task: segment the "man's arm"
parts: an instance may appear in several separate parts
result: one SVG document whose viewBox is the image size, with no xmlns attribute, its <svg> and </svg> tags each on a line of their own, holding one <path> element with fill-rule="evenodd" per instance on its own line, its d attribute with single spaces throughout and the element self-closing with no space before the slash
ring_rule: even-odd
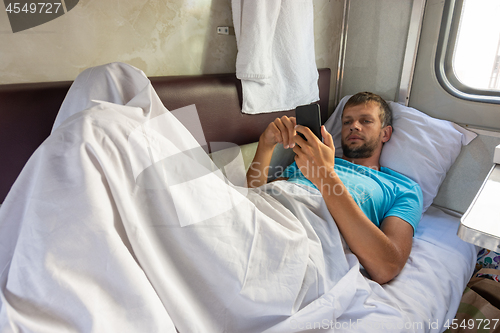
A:
<svg viewBox="0 0 500 333">
<path fill-rule="evenodd" d="M 251 164 L 247 173 L 247 183 L 248 187 L 253 188 L 258 187 L 267 183 L 268 172 L 270 163 L 275 146 L 279 143 L 283 144 L 284 148 L 293 148 L 295 144 L 294 137 L 296 133 L 294 128 L 296 124 L 295 118 L 284 116 L 280 118 L 276 118 L 273 122 L 269 124 L 265 131 L 261 134 L 255 156 Z"/>
<path fill-rule="evenodd" d="M 413 227 L 398 217 L 387 217 L 382 223 L 380 229 L 368 219 L 356 203 L 334 170 L 334 156 L 335 150 L 332 137 L 323 126 L 322 133 L 325 143 L 320 142 L 309 129 L 297 125 L 297 130 L 306 136 L 307 142 L 299 136 L 295 136 L 296 145 L 294 151 L 297 155 L 295 159 L 298 166 L 304 175 L 315 184 L 322 194 L 326 204 L 340 231 L 353 253 L 357 256 L 360 262 L 370 275 L 373 280 L 381 284 L 388 282 L 400 272 L 407 260 L 411 249 L 413 233 Z"/>
<path fill-rule="evenodd" d="M 337 186 L 337 192 L 331 191 L 328 186 L 323 186 L 320 190 L 325 200 L 326 204 L 340 231 L 353 253 L 357 256 L 360 262 L 370 275 L 373 280 L 381 284 L 385 283 L 393 279 L 403 268 L 411 251 L 413 232 L 413 227 L 408 223 L 398 217 L 390 216 L 384 219 L 380 229 L 370 220 L 365 215 L 348 192 L 336 175 L 333 175 L 332 179 L 325 179 L 324 185 Z M 339 191 L 339 185 L 345 190 L 341 194 Z"/>
</svg>

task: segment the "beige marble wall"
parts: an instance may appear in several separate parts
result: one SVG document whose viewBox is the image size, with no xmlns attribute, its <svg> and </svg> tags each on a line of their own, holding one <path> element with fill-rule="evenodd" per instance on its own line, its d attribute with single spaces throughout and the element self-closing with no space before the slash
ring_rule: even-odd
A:
<svg viewBox="0 0 500 333">
<path fill-rule="evenodd" d="M 57 19 L 22 32 L 12 33 L 4 6 L 0 4 L 0 77 L 0 84 L 68 80 L 72 80 L 85 68 L 116 61 L 126 62 L 143 70 L 148 76 L 234 72 L 237 49 L 234 35 L 217 35 L 216 26 L 232 26 L 231 0 L 80 0 L 75 8 Z M 314 0 L 316 58 L 318 67 L 330 67 L 335 74 L 339 50 L 343 0 Z M 335 88 L 332 80 L 332 93 Z"/>
</svg>

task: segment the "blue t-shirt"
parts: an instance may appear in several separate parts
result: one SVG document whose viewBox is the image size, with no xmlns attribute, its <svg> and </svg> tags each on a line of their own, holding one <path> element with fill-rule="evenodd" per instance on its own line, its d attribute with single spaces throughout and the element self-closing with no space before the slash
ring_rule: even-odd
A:
<svg viewBox="0 0 500 333">
<path fill-rule="evenodd" d="M 388 216 L 395 216 L 407 221 L 416 230 L 421 217 L 423 202 L 423 196 L 419 185 L 407 177 L 390 169 L 383 167 L 379 171 L 363 166 L 354 164 L 348 161 L 339 158 L 335 158 L 335 164 L 334 168 L 337 174 L 355 201 L 368 218 L 377 226 Z M 307 179 L 298 168 L 295 161 L 282 172 L 281 177 L 288 178 L 288 181 L 309 186 L 315 188 L 314 184 Z"/>
</svg>

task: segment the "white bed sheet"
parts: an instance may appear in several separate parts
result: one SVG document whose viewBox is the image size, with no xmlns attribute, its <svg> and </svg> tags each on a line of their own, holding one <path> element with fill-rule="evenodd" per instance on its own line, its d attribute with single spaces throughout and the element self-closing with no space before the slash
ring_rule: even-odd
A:
<svg viewBox="0 0 500 333">
<path fill-rule="evenodd" d="M 118 81 L 125 76 L 130 88 L 114 90 L 119 99 L 85 104 L 86 110 L 79 113 L 74 103 L 61 114 L 52 134 L 29 161 L 0 209 L 0 332 L 44 332 L 67 331 L 90 332 L 175 332 L 175 327 L 181 332 L 288 332 L 302 331 L 369 332 L 440 332 L 445 321 L 453 317 L 475 262 L 475 248 L 456 237 L 457 219 L 433 208 L 425 214 L 416 235 L 410 258 L 401 275 L 382 287 L 361 275 L 357 258 L 347 249 L 323 201 L 317 192 L 283 181 L 269 184 L 258 190 L 249 190 L 228 184 L 186 129 L 164 108 L 144 75 L 122 65 L 97 68 Z M 127 98 L 121 98 L 129 89 L 133 90 Z M 98 88 L 87 77 L 84 82 Z"/>
<path fill-rule="evenodd" d="M 393 280 L 382 286 L 366 278 L 360 273 L 358 260 L 348 249 L 344 249 L 349 268 L 340 279 L 332 276 L 330 281 L 336 281 L 325 294 L 300 311 L 268 332 L 301 332 L 310 328 L 315 332 L 442 332 L 447 328 L 442 325 L 450 324 L 458 308 L 464 288 L 472 274 L 476 259 L 477 251 L 474 246 L 463 241 L 456 235 L 460 219 L 446 213 L 437 207 L 431 206 L 423 216 L 415 235 L 410 257 L 402 272 Z M 324 221 L 334 222 L 321 210 L 324 208 L 313 210 L 324 219 L 309 219 L 322 241 L 327 266 L 333 267 L 335 263 L 327 261 L 330 256 L 338 261 L 333 245 L 327 238 L 336 233 L 327 227 Z M 290 203 L 282 202 L 300 217 L 299 209 L 290 207 Z M 303 191 L 312 191 L 295 184 L 290 186 L 295 186 Z M 299 194 L 296 201 L 302 200 Z"/>
</svg>

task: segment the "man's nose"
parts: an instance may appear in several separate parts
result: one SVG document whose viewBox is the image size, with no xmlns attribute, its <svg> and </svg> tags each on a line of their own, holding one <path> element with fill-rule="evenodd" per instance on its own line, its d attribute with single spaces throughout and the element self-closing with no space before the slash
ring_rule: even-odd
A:
<svg viewBox="0 0 500 333">
<path fill-rule="evenodd" d="M 351 123 L 350 130 L 351 132 L 355 130 L 358 131 L 360 130 L 360 123 L 358 121 L 354 121 Z"/>
</svg>

